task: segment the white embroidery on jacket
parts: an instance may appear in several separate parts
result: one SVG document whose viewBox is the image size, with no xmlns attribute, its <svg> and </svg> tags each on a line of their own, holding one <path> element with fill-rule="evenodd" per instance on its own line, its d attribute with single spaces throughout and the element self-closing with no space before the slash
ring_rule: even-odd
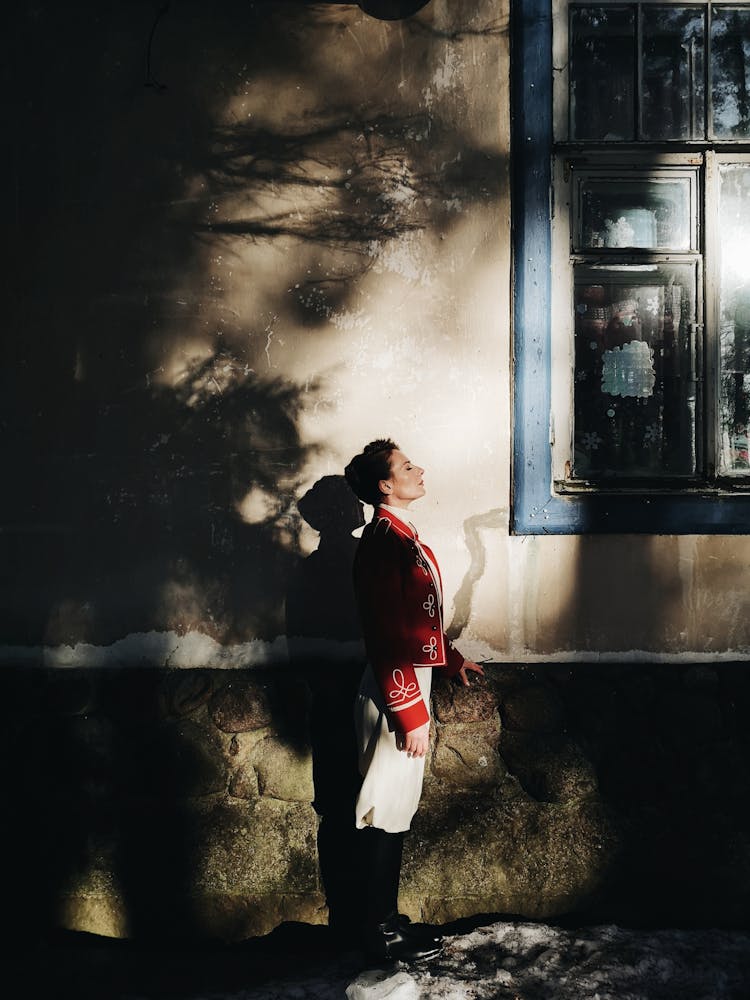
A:
<svg viewBox="0 0 750 1000">
<path fill-rule="evenodd" d="M 406 685 L 403 671 L 397 668 L 392 673 L 393 681 L 395 686 L 389 693 L 389 702 L 393 704 L 397 704 L 405 701 L 409 698 L 414 696 L 418 689 L 418 684 L 413 681 Z"/>
<path fill-rule="evenodd" d="M 427 600 L 422 604 L 423 608 L 428 614 L 430 618 L 435 617 L 435 598 L 434 594 L 429 594 Z"/>
<path fill-rule="evenodd" d="M 388 709 L 393 713 L 397 713 L 413 707 L 419 704 L 423 705 L 424 704 L 421 693 L 411 700 L 412 701 L 405 702 L 399 705 L 388 705 Z"/>
<path fill-rule="evenodd" d="M 416 564 L 422 571 L 425 576 L 429 576 L 430 574 L 428 569 L 419 553 L 416 558 Z"/>
<path fill-rule="evenodd" d="M 422 647 L 422 652 L 428 654 L 430 660 L 433 661 L 438 658 L 437 647 L 437 638 L 433 635 L 429 640 L 427 644 Z"/>
</svg>

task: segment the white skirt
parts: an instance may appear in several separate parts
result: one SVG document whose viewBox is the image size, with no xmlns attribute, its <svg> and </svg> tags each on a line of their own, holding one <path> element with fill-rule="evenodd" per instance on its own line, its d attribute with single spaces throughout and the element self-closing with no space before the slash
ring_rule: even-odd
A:
<svg viewBox="0 0 750 1000">
<path fill-rule="evenodd" d="M 420 801 L 426 757 L 413 758 L 397 748 L 396 735 L 389 727 L 381 693 L 369 664 L 363 675 L 355 707 L 355 724 L 357 736 L 360 772 L 363 782 L 357 799 L 355 816 L 357 828 L 372 826 L 393 833 L 407 831 Z M 415 671 L 422 696 L 429 709 L 432 674 L 432 667 L 416 667 Z"/>
</svg>

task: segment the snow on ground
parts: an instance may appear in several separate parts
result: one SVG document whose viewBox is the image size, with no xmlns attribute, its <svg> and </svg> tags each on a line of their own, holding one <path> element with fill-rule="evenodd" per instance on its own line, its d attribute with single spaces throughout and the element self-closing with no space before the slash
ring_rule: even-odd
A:
<svg viewBox="0 0 750 1000">
<path fill-rule="evenodd" d="M 289 977 L 239 992 L 221 994 L 221 1000 L 439 1000 L 479 1000 L 486 997 L 501 1000 L 750 1000 L 750 934 L 737 931 L 701 930 L 629 930 L 610 925 L 569 931 L 541 924 L 500 922 L 467 933 L 446 938 L 443 954 L 430 962 L 409 966 L 398 964 L 388 969 L 363 971 L 354 954 L 307 969 L 304 977 L 295 977 L 291 959 Z M 194 1000 L 218 1000 L 219 995 L 203 992 Z"/>
</svg>

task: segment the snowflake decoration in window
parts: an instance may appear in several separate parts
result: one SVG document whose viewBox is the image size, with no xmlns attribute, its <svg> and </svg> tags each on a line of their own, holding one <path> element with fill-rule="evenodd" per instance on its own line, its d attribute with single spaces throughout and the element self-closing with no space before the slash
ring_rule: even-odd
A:
<svg viewBox="0 0 750 1000">
<path fill-rule="evenodd" d="M 601 436 L 596 432 L 587 432 L 582 435 L 582 444 L 585 450 L 597 450 L 602 442 Z"/>
<path fill-rule="evenodd" d="M 660 311 L 659 294 L 655 294 L 647 297 L 645 303 L 645 309 L 652 317 L 656 317 Z"/>
<path fill-rule="evenodd" d="M 580 382 L 585 381 L 588 377 L 588 373 L 585 369 L 581 369 L 576 372 L 575 379 L 576 382 Z"/>
</svg>

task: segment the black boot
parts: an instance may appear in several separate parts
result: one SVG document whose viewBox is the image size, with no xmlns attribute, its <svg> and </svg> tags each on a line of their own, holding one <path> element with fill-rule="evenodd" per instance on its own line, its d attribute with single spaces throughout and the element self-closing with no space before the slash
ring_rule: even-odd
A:
<svg viewBox="0 0 750 1000">
<path fill-rule="evenodd" d="M 399 915 L 397 914 L 378 924 L 368 926 L 365 933 L 365 949 L 368 959 L 377 963 L 393 961 L 413 962 L 433 958 L 442 951 L 442 943 L 433 939 L 420 939 L 402 930 Z"/>
<path fill-rule="evenodd" d="M 420 941 L 425 942 L 429 941 L 436 945 L 441 944 L 443 937 L 436 928 L 431 925 L 418 923 L 414 924 L 407 915 L 398 913 L 397 918 L 398 924 L 403 934 L 410 936 Z"/>
<path fill-rule="evenodd" d="M 439 939 L 411 924 L 408 917 L 399 914 L 397 906 L 403 843 L 403 833 L 390 833 L 376 828 L 368 827 L 361 832 L 363 871 L 365 876 L 363 888 L 367 906 L 364 937 L 365 949 L 369 958 L 376 961 L 399 960 L 408 962 L 435 956 L 441 949 L 441 943 Z"/>
</svg>

